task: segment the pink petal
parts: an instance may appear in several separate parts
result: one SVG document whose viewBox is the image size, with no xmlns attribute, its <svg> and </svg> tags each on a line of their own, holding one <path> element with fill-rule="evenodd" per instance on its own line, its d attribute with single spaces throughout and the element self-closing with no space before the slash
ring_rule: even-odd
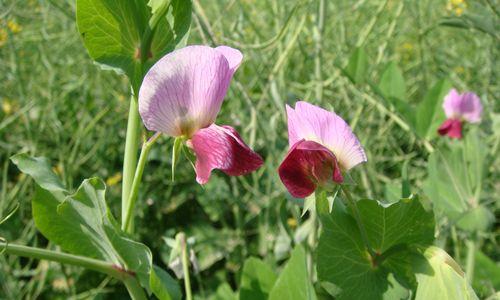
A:
<svg viewBox="0 0 500 300">
<path fill-rule="evenodd" d="M 297 198 L 303 198 L 308 196 L 313 193 L 318 186 L 323 186 L 328 185 L 334 182 L 338 183 L 342 183 L 343 179 L 339 165 L 335 156 L 331 151 L 320 144 L 312 141 L 301 140 L 292 146 L 284 160 L 281 164 L 278 171 L 281 180 L 291 195 Z"/>
<path fill-rule="evenodd" d="M 190 141 L 190 145 L 196 155 L 196 162 L 195 166 L 197 177 L 197 183 L 204 184 L 209 180 L 212 169 L 219 169 L 228 175 L 233 176 L 238 176 L 247 174 L 259 168 L 263 163 L 262 158 L 248 147 L 242 140 L 239 134 L 231 126 L 219 126 L 212 124 L 211 126 L 201 129 L 194 134 Z"/>
<path fill-rule="evenodd" d="M 461 116 L 467 121 L 471 123 L 476 123 L 480 122 L 481 118 L 482 110 L 482 105 L 478 96 L 471 92 L 467 92 L 462 95 L 461 104 L 460 106 Z"/>
<path fill-rule="evenodd" d="M 158 131 L 171 136 L 184 136 L 191 137 L 198 129 L 207 127 L 214 122 L 219 111 L 224 97 L 238 63 L 237 55 L 239 51 L 226 47 L 219 49 L 203 46 L 189 46 L 169 53 L 159 60 L 148 72 L 145 77 L 139 92 L 139 111 L 145 125 L 149 130 Z"/>
<path fill-rule="evenodd" d="M 233 73 L 235 72 L 240 65 L 242 61 L 243 57 L 242 53 L 238 50 L 227 46 L 220 46 L 216 48 L 215 49 L 223 54 L 226 58 L 229 64 L 229 66 Z"/>
<path fill-rule="evenodd" d="M 438 129 L 438 133 L 443 136 L 447 134 L 450 138 L 454 138 L 461 139 L 462 137 L 462 125 L 460 120 L 454 119 L 447 119 Z"/>
<path fill-rule="evenodd" d="M 461 96 L 457 91 L 456 89 L 451 89 L 444 99 L 443 106 L 444 111 L 447 118 L 459 118 L 461 114 L 461 108 L 460 110 L 461 102 Z"/>
<path fill-rule="evenodd" d="M 339 164 L 344 170 L 348 170 L 360 163 L 367 161 L 365 153 L 359 141 L 352 131 L 348 124 L 344 120 L 334 113 L 308 103 L 303 101 L 298 101 L 295 106 L 295 110 L 287 106 L 289 142 L 290 146 L 294 145 L 301 140 L 314 141 L 328 148 L 335 156 Z"/>
</svg>

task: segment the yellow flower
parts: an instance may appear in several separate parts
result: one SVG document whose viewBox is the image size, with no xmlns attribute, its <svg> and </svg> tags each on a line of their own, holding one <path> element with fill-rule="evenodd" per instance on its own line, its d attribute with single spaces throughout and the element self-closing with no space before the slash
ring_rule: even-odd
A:
<svg viewBox="0 0 500 300">
<path fill-rule="evenodd" d="M 288 226 L 293 229 L 294 228 L 297 226 L 297 222 L 295 218 L 288 218 L 287 221 Z"/>
<path fill-rule="evenodd" d="M 9 20 L 7 23 L 7 27 L 9 28 L 11 32 L 15 34 L 21 32 L 22 30 L 22 26 L 18 24 L 14 21 L 13 20 Z"/>
<path fill-rule="evenodd" d="M 5 115 L 10 115 L 14 110 L 14 108 L 10 101 L 8 99 L 4 99 L 2 102 L 1 106 L 2 110 L 3 111 Z"/>
<path fill-rule="evenodd" d="M 0 47 L 2 47 L 6 42 L 8 38 L 8 36 L 7 32 L 4 28 L 0 28 Z"/>
<path fill-rule="evenodd" d="M 121 171 L 113 175 L 106 180 L 106 185 L 108 186 L 112 186 L 117 184 L 121 181 L 122 177 Z"/>
<path fill-rule="evenodd" d="M 61 164 L 59 162 L 57 165 L 52 168 L 52 169 L 56 174 L 61 175 L 63 174 L 63 168 Z"/>
<path fill-rule="evenodd" d="M 465 71 L 465 70 L 462 66 L 458 66 L 454 68 L 454 71 L 459 74 L 463 74 Z"/>
<path fill-rule="evenodd" d="M 466 2 L 463 0 L 451 0 L 451 4 L 455 6 L 458 6 Z"/>
<path fill-rule="evenodd" d="M 454 15 L 460 16 L 462 15 L 467 7 L 467 3 L 463 0 L 448 0 L 447 4 L 446 6 L 447 10 L 452 11 L 456 14 Z"/>
<path fill-rule="evenodd" d="M 458 16 L 461 16 L 463 14 L 464 10 L 463 8 L 459 7 L 458 6 L 455 10 L 455 14 Z"/>
</svg>

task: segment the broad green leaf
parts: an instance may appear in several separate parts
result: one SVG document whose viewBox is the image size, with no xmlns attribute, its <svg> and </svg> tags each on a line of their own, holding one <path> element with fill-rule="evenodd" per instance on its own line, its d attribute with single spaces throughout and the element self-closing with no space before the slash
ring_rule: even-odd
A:
<svg viewBox="0 0 500 300">
<path fill-rule="evenodd" d="M 182 293 L 176 280 L 171 277 L 168 273 L 159 267 L 155 265 L 152 266 L 150 277 L 150 286 L 152 291 L 157 298 L 161 300 L 178 300 L 182 299 Z"/>
<path fill-rule="evenodd" d="M 474 289 L 479 293 L 481 293 L 485 296 L 488 296 L 488 294 L 495 290 L 500 292 L 500 265 L 496 262 L 493 261 L 481 251 L 477 251 L 475 257 L 474 279 L 473 284 Z"/>
<path fill-rule="evenodd" d="M 444 250 L 432 246 L 427 248 L 424 254 L 428 263 L 425 267 L 420 266 L 416 267 L 418 271 L 416 275 L 418 284 L 415 300 L 421 300 L 435 299 L 446 300 L 470 300 L 478 298 L 464 276 L 464 274 L 458 265 Z"/>
<path fill-rule="evenodd" d="M 53 171 L 47 159 L 43 157 L 31 157 L 25 153 L 21 153 L 11 157 L 12 162 L 17 165 L 20 170 L 34 178 L 35 180 L 42 188 L 53 191 L 65 192 L 66 190 L 64 186 L 61 181 Z"/>
<path fill-rule="evenodd" d="M 417 109 L 416 121 L 415 128 L 418 135 L 422 138 L 428 139 L 435 135 L 440 124 L 444 119 L 444 112 L 442 108 L 442 104 L 445 96 L 451 88 L 451 84 L 446 80 L 440 80 L 427 92 L 422 101 L 418 104 Z"/>
<path fill-rule="evenodd" d="M 359 47 L 361 48 L 356 48 L 352 54 L 349 59 L 348 65 L 346 67 L 344 71 L 353 83 L 358 84 L 363 83 L 366 77 L 368 69 L 368 58 L 363 48 Z"/>
<path fill-rule="evenodd" d="M 470 130 L 462 142 L 451 144 L 449 149 L 445 149 L 437 151 L 430 156 L 428 162 L 428 178 L 424 181 L 423 188 L 425 193 L 431 201 L 436 212 L 446 215 L 452 222 L 456 223 L 463 219 L 464 228 L 472 231 L 477 230 L 483 230 L 491 225 L 491 223 L 487 224 L 485 222 L 491 219 L 488 212 L 481 208 L 481 201 L 482 180 L 484 176 L 484 167 L 487 150 L 483 142 L 479 139 L 475 130 Z M 481 219 L 476 219 L 474 216 L 482 215 Z"/>
<path fill-rule="evenodd" d="M 139 0 L 77 0 L 76 16 L 78 29 L 83 39 L 84 44 L 91 58 L 99 63 L 122 71 L 127 74 L 131 81 L 136 82 L 142 77 L 142 72 L 140 62 L 140 47 L 142 35 L 146 30 L 150 14 L 145 1 Z"/>
<path fill-rule="evenodd" d="M 244 300 L 246 299 L 251 300 L 268 299 L 269 294 L 274 285 L 277 276 L 268 265 L 259 259 L 250 256 L 245 262 L 243 268 L 239 293 L 239 299 Z"/>
<path fill-rule="evenodd" d="M 417 250 L 432 244 L 434 237 L 434 218 L 432 213 L 425 211 L 418 199 L 403 199 L 398 202 L 390 205 L 382 205 L 373 200 L 362 200 L 357 203 L 361 219 L 364 225 L 370 245 L 378 255 L 375 260 L 371 258 L 365 246 L 356 221 L 345 208 L 340 201 L 335 201 L 331 215 L 320 214 L 323 229 L 317 250 L 317 268 L 319 280 L 331 282 L 343 290 L 338 299 L 383 299 L 395 294 L 399 294 L 402 289 L 401 284 L 407 287 L 414 286 L 415 282 L 412 271 L 412 261 L 419 257 Z M 398 282 L 391 283 L 388 276 L 392 273 Z"/>
<path fill-rule="evenodd" d="M 269 295 L 269 300 L 279 300 L 283 299 L 292 300 L 308 300 L 317 299 L 312 283 L 311 283 L 307 268 L 307 264 L 305 251 L 302 246 L 298 245 L 292 252 L 291 256 L 281 273 Z"/>
<path fill-rule="evenodd" d="M 13 162 L 25 173 L 31 175 L 37 184 L 35 194 L 32 203 L 33 216 L 36 226 L 45 237 L 59 246 L 64 250 L 73 254 L 104 260 L 120 268 L 134 272 L 143 286 L 149 290 L 152 255 L 148 247 L 132 240 L 122 231 L 106 205 L 105 196 L 106 187 L 103 181 L 98 178 L 85 179 L 74 194 L 65 193 L 61 192 L 62 184 L 53 184 L 59 180 L 52 172 L 46 159 L 34 158 L 24 155 L 13 156 Z M 51 178 L 51 184 L 47 184 L 47 178 Z"/>
<path fill-rule="evenodd" d="M 394 103 L 394 99 L 401 100 L 406 100 L 406 84 L 402 72 L 395 62 L 391 62 L 386 68 L 382 74 L 379 85 L 380 91 L 383 93 L 384 97 Z"/>
</svg>

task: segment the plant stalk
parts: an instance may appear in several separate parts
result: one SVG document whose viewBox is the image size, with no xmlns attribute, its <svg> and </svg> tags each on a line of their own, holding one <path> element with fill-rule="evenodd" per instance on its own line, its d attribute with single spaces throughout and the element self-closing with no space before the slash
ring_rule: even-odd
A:
<svg viewBox="0 0 500 300">
<path fill-rule="evenodd" d="M 138 100 L 136 94 L 131 98 L 130 104 L 127 128 L 123 169 L 122 194 L 122 229 L 127 217 L 127 210 L 130 205 L 129 202 L 132 185 L 134 179 L 134 175 L 136 171 L 137 157 L 137 151 L 139 147 L 140 118 L 138 108 Z"/>
<path fill-rule="evenodd" d="M 368 239 L 367 235 L 366 230 L 362 222 L 356 201 L 354 200 L 350 194 L 349 190 L 343 185 L 342 184 L 341 188 L 347 199 L 347 205 L 350 207 L 357 224 L 361 234 L 361 237 L 372 259 L 376 259 L 377 255 L 371 246 Z"/>
<path fill-rule="evenodd" d="M 122 230 L 130 233 L 133 232 L 133 220 L 134 210 L 143 173 L 149 152 L 151 148 L 159 137 L 161 133 L 155 133 L 150 139 L 144 142 L 142 148 L 138 163 L 135 172 L 129 195 L 129 197 L 126 201 L 127 205 L 124 216 L 125 216 L 122 225 Z"/>
<path fill-rule="evenodd" d="M 472 284 L 472 283 L 474 276 L 475 261 L 476 243 L 474 239 L 469 239 L 471 240 L 466 241 L 467 249 L 466 267 L 465 271 L 468 282 Z"/>
<path fill-rule="evenodd" d="M 192 300 L 192 294 L 190 281 L 189 268 L 189 260 L 187 244 L 186 237 L 184 233 L 179 233 L 179 238 L 181 246 L 181 253 L 182 265 L 184 277 L 184 284 L 186 300 Z"/>
<path fill-rule="evenodd" d="M 136 278 L 128 273 L 120 267 L 104 261 L 86 257 L 75 255 L 44 249 L 7 243 L 0 241 L 0 249 L 3 249 L 7 255 L 8 254 L 43 260 L 48 260 L 64 264 L 68 264 L 81 267 L 103 273 L 120 280 L 126 285 L 132 299 L 137 300 L 143 300 L 147 299 L 143 290 L 140 286 Z"/>
</svg>

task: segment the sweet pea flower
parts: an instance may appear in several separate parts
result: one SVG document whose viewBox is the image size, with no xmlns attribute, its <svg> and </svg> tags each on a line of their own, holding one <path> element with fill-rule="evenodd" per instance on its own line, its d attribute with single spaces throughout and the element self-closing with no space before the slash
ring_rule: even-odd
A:
<svg viewBox="0 0 500 300">
<path fill-rule="evenodd" d="M 278 170 L 281 180 L 291 195 L 297 198 L 307 197 L 315 191 L 317 187 L 327 187 L 335 183 L 340 184 L 344 181 L 342 173 L 367 160 L 365 153 L 359 141 L 347 123 L 338 115 L 303 101 L 298 101 L 294 109 L 287 105 L 289 145 L 290 149 Z"/>
<path fill-rule="evenodd" d="M 459 139 L 462 138 L 462 132 L 463 122 L 476 123 L 480 122 L 482 111 L 482 105 L 478 96 L 471 92 L 460 94 L 453 88 L 447 95 L 444 100 L 443 107 L 447 118 L 438 129 L 438 133 L 443 136 L 447 135 L 451 138 L 455 138 Z"/>
<path fill-rule="evenodd" d="M 145 77 L 139 92 L 139 111 L 142 119 L 147 129 L 165 134 L 172 137 L 179 137 L 186 140 L 186 145 L 191 148 L 196 156 L 195 170 L 197 182 L 201 184 L 208 182 L 212 169 L 219 169 L 230 176 L 237 176 L 249 173 L 259 168 L 263 163 L 262 158 L 245 144 L 235 129 L 229 126 L 219 126 L 214 123 L 223 101 L 234 73 L 240 65 L 243 57 L 241 51 L 225 46 L 214 48 L 206 46 L 195 45 L 176 50 L 164 56 L 149 70 Z"/>
</svg>

